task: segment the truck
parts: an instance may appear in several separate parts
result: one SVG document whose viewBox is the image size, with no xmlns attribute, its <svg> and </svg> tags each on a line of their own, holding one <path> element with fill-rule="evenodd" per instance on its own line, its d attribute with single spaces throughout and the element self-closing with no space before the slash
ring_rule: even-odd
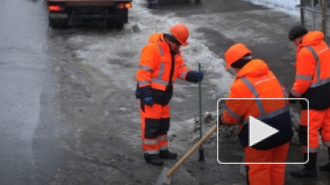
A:
<svg viewBox="0 0 330 185">
<path fill-rule="evenodd" d="M 53 28 L 65 28 L 69 27 L 71 21 L 78 20 L 102 20 L 106 21 L 106 26 L 110 27 L 123 28 L 124 24 L 128 22 L 128 11 L 132 6 L 132 0 L 46 0 L 47 2 L 49 25 Z"/>
</svg>

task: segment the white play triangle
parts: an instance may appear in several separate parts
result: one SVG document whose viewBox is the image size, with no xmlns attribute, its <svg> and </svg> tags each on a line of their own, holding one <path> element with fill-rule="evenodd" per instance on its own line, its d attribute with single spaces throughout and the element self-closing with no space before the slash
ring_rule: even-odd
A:
<svg viewBox="0 0 330 185">
<path fill-rule="evenodd" d="M 251 116 L 249 116 L 249 146 L 252 146 L 261 141 L 279 132 L 278 130 L 270 126 L 255 118 Z"/>
</svg>

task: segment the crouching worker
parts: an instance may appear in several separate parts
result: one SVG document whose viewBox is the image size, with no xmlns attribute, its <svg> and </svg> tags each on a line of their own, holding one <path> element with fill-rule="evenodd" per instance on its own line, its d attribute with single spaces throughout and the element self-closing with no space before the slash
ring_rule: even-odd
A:
<svg viewBox="0 0 330 185">
<path fill-rule="evenodd" d="M 236 74 L 235 80 L 231 86 L 229 95 L 221 114 L 219 114 L 219 125 L 231 125 L 239 123 L 240 132 L 238 136 L 241 144 L 244 148 L 247 177 L 247 183 L 250 185 L 284 185 L 285 164 L 289 147 L 289 142 L 293 135 L 291 119 L 289 110 L 288 101 L 282 98 L 287 98 L 287 94 L 285 90 L 274 75 L 269 69 L 266 63 L 259 59 L 252 59 L 251 52 L 243 43 L 237 43 L 229 48 L 225 53 L 225 59 L 227 64 L 226 69 L 233 68 Z M 250 115 L 251 116 L 278 130 L 279 132 L 249 147 L 249 128 L 253 122 L 249 122 Z M 284 163 L 282 164 L 264 164 L 266 163 Z M 261 163 L 259 164 L 247 164 L 249 163 Z"/>
<path fill-rule="evenodd" d="M 170 110 L 169 105 L 173 92 L 174 81 L 178 78 L 188 81 L 197 83 L 203 79 L 203 72 L 199 71 L 192 71 L 186 66 L 180 49 L 181 45 L 186 46 L 188 45 L 187 41 L 189 36 L 189 32 L 185 25 L 178 24 L 171 27 L 168 33 L 157 33 L 150 35 L 149 42 L 142 50 L 142 51 L 136 77 L 137 81 L 136 97 L 140 100 L 140 106 L 142 141 L 142 147 L 144 154 L 144 158 L 147 163 L 158 166 L 163 165 L 162 159 L 177 159 L 177 154 L 169 151 L 167 135 L 170 125 Z"/>
</svg>

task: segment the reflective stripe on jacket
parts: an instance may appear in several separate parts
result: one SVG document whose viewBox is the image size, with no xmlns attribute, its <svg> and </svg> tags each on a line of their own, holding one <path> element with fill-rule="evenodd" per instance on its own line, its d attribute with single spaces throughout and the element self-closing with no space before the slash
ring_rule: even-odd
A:
<svg viewBox="0 0 330 185">
<path fill-rule="evenodd" d="M 280 84 L 277 79 L 262 60 L 254 59 L 245 65 L 239 72 L 234 82 L 231 87 L 230 93 L 226 102 L 221 119 L 224 124 L 234 124 L 239 122 L 241 123 L 240 128 L 241 130 L 239 136 L 241 143 L 244 147 L 248 145 L 248 124 L 249 116 L 252 116 L 279 130 L 279 133 L 274 135 L 263 141 L 253 146 L 258 149 L 268 149 L 285 143 L 291 140 L 292 134 L 292 126 L 288 103 L 288 102 L 282 98 L 287 98 L 287 94 L 284 88 Z M 245 101 L 241 99 L 245 97 Z"/>
<path fill-rule="evenodd" d="M 291 94 L 297 97 L 307 98 L 309 101 L 309 109 L 323 110 L 330 107 L 330 50 L 327 44 L 323 41 L 324 37 L 323 33 L 319 31 L 309 31 L 304 37 L 301 44 L 298 47 L 296 53 L 297 53 L 297 57 L 295 65 L 296 67 L 296 72 L 295 81 L 291 90 Z"/>
</svg>

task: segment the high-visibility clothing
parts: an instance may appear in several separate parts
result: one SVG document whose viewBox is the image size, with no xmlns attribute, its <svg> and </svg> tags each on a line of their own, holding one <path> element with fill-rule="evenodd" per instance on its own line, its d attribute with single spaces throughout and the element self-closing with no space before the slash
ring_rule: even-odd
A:
<svg viewBox="0 0 330 185">
<path fill-rule="evenodd" d="M 288 102 L 282 98 L 287 98 L 287 94 L 285 90 L 281 85 L 265 63 L 261 60 L 255 59 L 245 65 L 238 73 L 234 82 L 231 87 L 229 97 L 225 104 L 221 118 L 224 124 L 233 124 L 241 122 L 239 138 L 241 143 L 244 147 L 248 145 L 248 124 L 249 116 L 252 116 L 279 130 L 279 133 L 268 138 L 254 146 L 255 148 L 264 149 L 268 149 L 289 142 L 292 136 L 291 120 L 288 103 Z M 251 98 L 244 100 L 236 98 Z"/>
<path fill-rule="evenodd" d="M 138 85 L 141 88 L 147 86 L 151 86 L 151 88 L 163 91 L 165 91 L 167 86 L 171 83 L 175 82 L 176 78 L 179 78 L 185 80 L 187 74 L 190 70 L 185 64 L 180 49 L 179 53 L 172 55 L 169 47 L 167 43 L 165 42 L 163 34 L 159 33 L 155 33 L 157 34 L 152 34 L 147 45 L 143 48 L 137 73 L 137 77 Z M 172 75 L 170 79 L 171 73 Z"/>
<path fill-rule="evenodd" d="M 308 98 L 309 102 L 309 108 L 317 110 L 324 110 L 330 107 L 330 50 L 327 44 L 323 41 L 324 37 L 323 33 L 319 31 L 311 31 L 306 34 L 303 38 L 302 42 L 297 48 L 296 54 L 297 56 L 295 65 L 296 67 L 296 72 L 295 81 L 291 90 L 291 94 L 296 97 Z"/>
<path fill-rule="evenodd" d="M 299 133 L 300 142 L 302 146 L 302 152 L 307 153 L 307 152 L 314 153 L 318 151 L 319 143 L 319 130 L 321 130 L 321 135 L 325 146 L 330 147 L 330 69 L 330 50 L 328 45 L 323 41 L 324 37 L 323 33 L 319 31 L 309 31 L 303 38 L 302 43 L 298 45 L 296 53 L 297 57 L 295 65 L 296 69 L 296 74 L 295 81 L 291 90 L 291 94 L 294 96 L 308 99 L 309 104 L 309 108 L 307 112 L 307 103 L 302 103 L 302 110 L 300 122 Z M 309 133 L 309 148 L 307 138 L 307 133 Z M 307 132 L 308 125 L 309 123 L 309 132 Z"/>
<path fill-rule="evenodd" d="M 285 144 L 278 146 L 268 150 L 258 150 L 251 147 L 245 147 L 244 152 L 245 150 L 245 162 L 247 163 L 251 162 L 260 163 L 282 163 L 280 164 L 246 164 L 247 168 L 247 178 L 250 185 L 284 185 L 285 179 L 284 170 L 285 172 L 285 164 L 287 157 L 289 147 L 289 143 L 285 143 Z"/>
<path fill-rule="evenodd" d="M 298 130 L 299 140 L 302 146 L 301 147 L 301 151 L 304 153 L 314 153 L 318 152 L 319 144 L 319 136 L 321 133 L 323 143 L 326 147 L 330 147 L 330 108 L 329 108 L 325 110 L 311 110 L 307 111 L 306 109 L 301 111 L 300 125 Z M 309 133 L 309 141 L 307 138 L 307 133 Z M 309 124 L 308 126 L 308 121 L 306 120 L 309 120 Z M 310 132 L 307 132 L 307 128 L 308 130 Z"/>
<path fill-rule="evenodd" d="M 164 34 L 160 33 L 150 35 L 149 42 L 142 50 L 141 56 L 139 64 L 139 68 L 136 75 L 137 81 L 136 97 L 142 99 L 145 97 L 152 97 L 155 103 L 151 106 L 146 105 L 140 100 L 141 127 L 142 135 L 141 134 L 142 142 L 142 148 L 145 154 L 158 154 L 160 150 L 165 150 L 168 146 L 167 134 L 170 124 L 170 116 L 169 105 L 173 92 L 174 83 L 177 78 L 189 81 L 191 72 L 192 72 L 185 64 L 180 50 L 176 52 L 171 52 L 167 43 L 164 39 Z"/>
<path fill-rule="evenodd" d="M 150 106 L 140 103 L 141 126 L 142 148 L 144 153 L 151 154 L 159 154 L 159 151 L 168 149 L 168 144 L 167 133 L 169 129 L 170 123 L 170 110 L 169 105 L 164 105 L 154 104 Z"/>
<path fill-rule="evenodd" d="M 257 59 L 253 59 L 242 67 L 238 73 L 235 80 L 231 86 L 229 95 L 222 112 L 221 123 L 230 125 L 241 122 L 240 127 L 239 139 L 245 151 L 245 161 L 262 163 L 271 162 L 285 162 L 288 151 L 289 142 L 293 136 L 291 117 L 289 112 L 288 101 L 282 98 L 287 98 L 287 94 L 285 90 L 274 75 L 269 69 L 267 65 L 264 61 Z M 284 185 L 284 179 L 285 166 L 280 164 L 248 164 L 247 172 L 248 176 L 247 180 L 249 185 Z M 279 130 L 279 132 L 250 147 L 248 146 L 249 136 L 249 116 L 252 116 Z"/>
</svg>

